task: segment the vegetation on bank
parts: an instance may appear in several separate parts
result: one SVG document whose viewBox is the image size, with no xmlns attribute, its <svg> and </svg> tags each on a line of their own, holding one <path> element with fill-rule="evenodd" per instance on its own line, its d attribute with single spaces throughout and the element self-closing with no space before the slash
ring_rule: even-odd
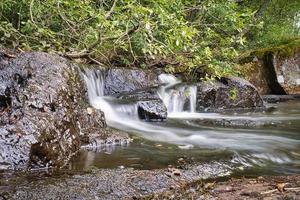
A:
<svg viewBox="0 0 300 200">
<path fill-rule="evenodd" d="M 255 48 L 275 46 L 285 41 L 299 37 L 300 31 L 300 1 L 296 0 L 206 0 L 101 0 L 1 0 L 0 5 L 0 44 L 5 47 L 26 51 L 34 50 L 54 52 L 82 62 L 96 63 L 101 65 L 110 66 L 116 65 L 123 66 L 135 66 L 147 68 L 156 67 L 163 67 L 165 71 L 173 73 L 183 72 L 191 77 L 196 74 L 212 74 L 219 76 L 229 73 L 235 73 L 234 68 L 236 58 L 242 52 Z"/>
</svg>

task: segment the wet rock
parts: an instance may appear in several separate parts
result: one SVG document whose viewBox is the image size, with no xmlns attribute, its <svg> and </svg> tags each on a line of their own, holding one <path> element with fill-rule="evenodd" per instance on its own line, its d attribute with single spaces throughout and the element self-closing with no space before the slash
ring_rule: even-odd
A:
<svg viewBox="0 0 300 200">
<path fill-rule="evenodd" d="M 105 131 L 108 131 L 113 134 L 107 134 L 106 138 L 98 134 L 90 134 L 87 144 L 82 146 L 83 149 L 91 150 L 97 152 L 99 152 L 106 148 L 110 148 L 116 146 L 125 146 L 129 144 L 132 140 L 128 135 L 127 133 L 115 129 L 109 128 Z"/>
<path fill-rule="evenodd" d="M 150 100 L 148 101 L 140 101 L 137 103 L 138 113 L 139 118 L 148 121 L 159 120 L 163 120 L 167 118 L 167 109 L 162 100 Z"/>
<path fill-rule="evenodd" d="M 279 123 L 276 124 L 276 122 L 269 121 L 265 122 L 256 120 L 238 119 L 196 119 L 194 120 L 190 120 L 191 123 L 199 125 L 208 126 L 214 126 L 212 127 L 218 126 L 223 127 L 242 128 L 246 128 L 265 127 L 279 126 Z"/>
<path fill-rule="evenodd" d="M 17 169 L 31 167 L 63 166 L 67 161 L 79 148 L 81 143 L 80 139 L 92 133 L 102 135 L 106 126 L 104 118 L 104 114 L 100 111 L 91 112 L 87 110 L 88 106 L 85 86 L 80 76 L 80 71 L 78 66 L 61 57 L 44 53 L 21 53 L 5 62 L 0 62 L 0 164 L 0 168 L 6 168 Z"/>
<path fill-rule="evenodd" d="M 156 87 L 152 87 L 154 88 L 149 88 L 142 90 L 137 90 L 132 92 L 122 93 L 115 95 L 116 98 L 126 102 L 127 101 L 131 102 L 135 102 L 137 106 L 138 115 L 140 119 L 148 121 L 163 120 L 167 118 L 167 109 L 162 100 L 159 98 Z"/>
<path fill-rule="evenodd" d="M 117 97 L 116 98 L 124 100 L 134 101 L 151 100 L 155 100 L 160 99 L 158 94 L 157 92 L 158 88 L 157 87 L 154 87 L 150 88 L 146 88 L 142 90 L 137 90 L 130 92 L 123 92 L 113 96 Z"/>
<path fill-rule="evenodd" d="M 300 94 L 298 95 L 263 95 L 262 97 L 265 102 L 270 103 L 276 103 L 288 101 L 293 100 L 300 100 Z"/>
<path fill-rule="evenodd" d="M 263 106 L 263 101 L 255 87 L 247 81 L 243 79 L 236 77 L 224 77 L 219 80 L 207 82 L 202 82 L 197 84 L 197 95 L 196 110 L 200 112 L 207 111 L 218 111 L 228 109 L 245 109 L 261 107 Z"/>
<path fill-rule="evenodd" d="M 130 92 L 136 90 L 138 90 L 155 86 L 158 84 L 157 76 L 154 72 L 139 69 L 117 68 L 110 68 L 107 72 L 105 78 L 105 86 L 104 95 L 110 95 L 117 94 L 123 92 Z"/>
</svg>

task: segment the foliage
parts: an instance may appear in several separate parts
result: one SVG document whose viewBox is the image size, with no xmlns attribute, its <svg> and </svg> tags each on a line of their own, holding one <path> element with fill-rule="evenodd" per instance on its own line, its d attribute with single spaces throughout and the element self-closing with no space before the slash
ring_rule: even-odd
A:
<svg viewBox="0 0 300 200">
<path fill-rule="evenodd" d="M 282 43 L 286 43 L 300 36 L 300 0 L 258 0 L 254 2 L 249 0 L 246 5 L 250 7 L 255 10 L 259 10 L 262 5 L 267 5 L 261 9 L 261 13 L 257 18 L 257 23 L 261 25 L 249 31 L 248 37 L 251 42 L 250 47 L 253 48 L 260 48 L 276 46 L 282 45 Z"/>
<path fill-rule="evenodd" d="M 252 1 L 244 1 L 210 0 L 110 0 L 106 1 L 102 0 L 1 0 L 0 5 L 0 36 L 1 44 L 7 47 L 24 50 L 35 50 L 55 52 L 73 59 L 109 66 L 113 65 L 149 67 L 156 66 L 164 66 L 165 71 L 175 73 L 185 73 L 191 78 L 200 72 L 217 76 L 233 73 L 232 69 L 235 57 L 249 46 L 247 40 L 256 45 L 267 41 L 260 34 L 261 30 L 268 34 L 266 37 L 276 38 L 270 35 L 275 26 L 269 9 L 267 16 L 259 20 L 255 19 L 259 3 L 253 5 Z M 291 9 L 289 18 L 295 13 L 295 9 Z M 249 35 L 243 33 L 250 27 Z M 282 0 L 280 6 L 284 5 Z"/>
</svg>

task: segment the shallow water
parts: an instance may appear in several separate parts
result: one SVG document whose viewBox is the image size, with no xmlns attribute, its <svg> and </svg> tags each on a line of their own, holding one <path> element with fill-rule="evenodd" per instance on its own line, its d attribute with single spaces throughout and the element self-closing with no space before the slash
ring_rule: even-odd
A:
<svg viewBox="0 0 300 200">
<path fill-rule="evenodd" d="M 94 166 L 100 168 L 130 167 L 138 169 L 150 169 L 163 168 L 169 165 L 178 165 L 182 159 L 186 164 L 202 163 L 208 163 L 214 161 L 227 164 L 231 163 L 236 174 L 249 175 L 265 175 L 300 174 L 300 101 L 290 101 L 277 104 L 268 104 L 266 111 L 235 113 L 230 112 L 221 114 L 211 113 L 172 113 L 166 122 L 152 123 L 140 121 L 136 119 L 128 120 L 124 123 L 115 121 L 108 122 L 110 126 L 131 132 L 135 138 L 134 142 L 126 146 L 119 146 L 111 148 L 102 148 L 91 151 L 82 150 L 73 160 L 70 167 L 77 170 L 86 169 Z M 235 122 L 229 127 L 222 125 L 208 125 L 201 123 L 210 120 L 215 121 L 219 119 L 233 120 Z M 247 126 L 243 126 L 243 120 L 251 124 Z M 242 121 L 238 126 L 234 123 Z"/>
<path fill-rule="evenodd" d="M 147 122 L 139 120 L 137 114 L 137 106 L 133 103 L 121 103 L 113 97 L 103 96 L 103 75 L 101 71 L 87 71 L 84 77 L 88 87 L 89 100 L 92 106 L 102 110 L 105 114 L 108 125 L 114 128 L 126 131 L 136 138 L 129 146 L 109 147 L 94 147 L 93 151 L 82 150 L 72 161 L 69 168 L 80 170 L 94 166 L 100 168 L 132 167 L 138 169 L 151 169 L 167 167 L 169 165 L 177 165 L 182 161 L 187 164 L 195 164 L 217 162 L 232 165 L 232 171 L 238 171 L 237 173 L 256 175 L 261 174 L 289 174 L 300 173 L 300 101 L 292 101 L 275 104 L 266 104 L 266 109 L 247 111 L 228 111 L 221 113 L 195 113 L 196 94 L 197 90 L 191 85 L 179 85 L 180 81 L 171 75 L 163 75 L 158 78 L 164 85 L 158 89 L 158 94 L 168 109 L 168 119 L 164 122 Z M 183 106 L 188 101 L 189 109 Z"/>
</svg>

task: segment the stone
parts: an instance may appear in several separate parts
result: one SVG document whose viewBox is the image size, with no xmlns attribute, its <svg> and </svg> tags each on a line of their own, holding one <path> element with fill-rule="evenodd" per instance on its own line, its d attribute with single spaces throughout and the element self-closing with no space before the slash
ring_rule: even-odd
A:
<svg viewBox="0 0 300 200">
<path fill-rule="evenodd" d="M 167 117 L 167 109 L 162 100 L 159 99 L 157 100 L 139 101 L 137 104 L 138 111 L 138 115 L 140 119 L 148 121 L 159 120 L 165 120 Z"/>
<path fill-rule="evenodd" d="M 251 54 L 241 60 L 242 65 L 241 70 L 246 79 L 252 83 L 258 90 L 260 94 L 265 95 L 291 95 L 300 94 L 300 54 L 299 47 L 293 47 L 286 45 L 287 46 L 276 47 L 264 50 L 260 50 L 252 52 Z"/>
<path fill-rule="evenodd" d="M 111 95 L 120 93 L 125 92 L 130 92 L 147 88 L 155 86 L 159 85 L 158 84 L 157 74 L 148 70 L 135 69 L 121 68 L 111 68 L 107 70 L 104 83 L 105 83 L 104 95 Z"/>
<path fill-rule="evenodd" d="M 139 118 L 143 120 L 150 121 L 165 120 L 167 117 L 167 109 L 165 105 L 161 99 L 159 97 L 157 91 L 157 87 L 153 87 L 151 88 L 147 88 L 143 90 L 138 90 L 131 92 L 119 93 L 121 94 L 114 95 L 116 98 L 122 101 L 127 102 L 125 101 L 133 102 L 137 105 L 138 115 Z"/>
<path fill-rule="evenodd" d="M 80 68 L 75 64 L 61 57 L 45 53 L 35 52 L 30 53 L 22 53 L 16 54 L 15 58 L 6 59 L 0 58 L 0 169 L 19 169 L 39 167 L 50 167 L 48 166 L 60 167 L 64 166 L 72 155 L 79 149 L 83 139 L 88 137 L 91 133 L 101 135 L 105 134 L 105 129 L 106 125 L 103 112 L 97 110 L 89 111 L 85 85 L 80 76 Z"/>
<path fill-rule="evenodd" d="M 223 77 L 219 80 L 212 81 L 206 82 L 201 82 L 197 84 L 197 95 L 196 110 L 199 112 L 208 111 L 212 111 L 216 112 L 227 109 L 251 109 L 263 106 L 263 101 L 256 88 L 252 84 L 245 80 L 241 78 L 235 77 Z"/>
</svg>

